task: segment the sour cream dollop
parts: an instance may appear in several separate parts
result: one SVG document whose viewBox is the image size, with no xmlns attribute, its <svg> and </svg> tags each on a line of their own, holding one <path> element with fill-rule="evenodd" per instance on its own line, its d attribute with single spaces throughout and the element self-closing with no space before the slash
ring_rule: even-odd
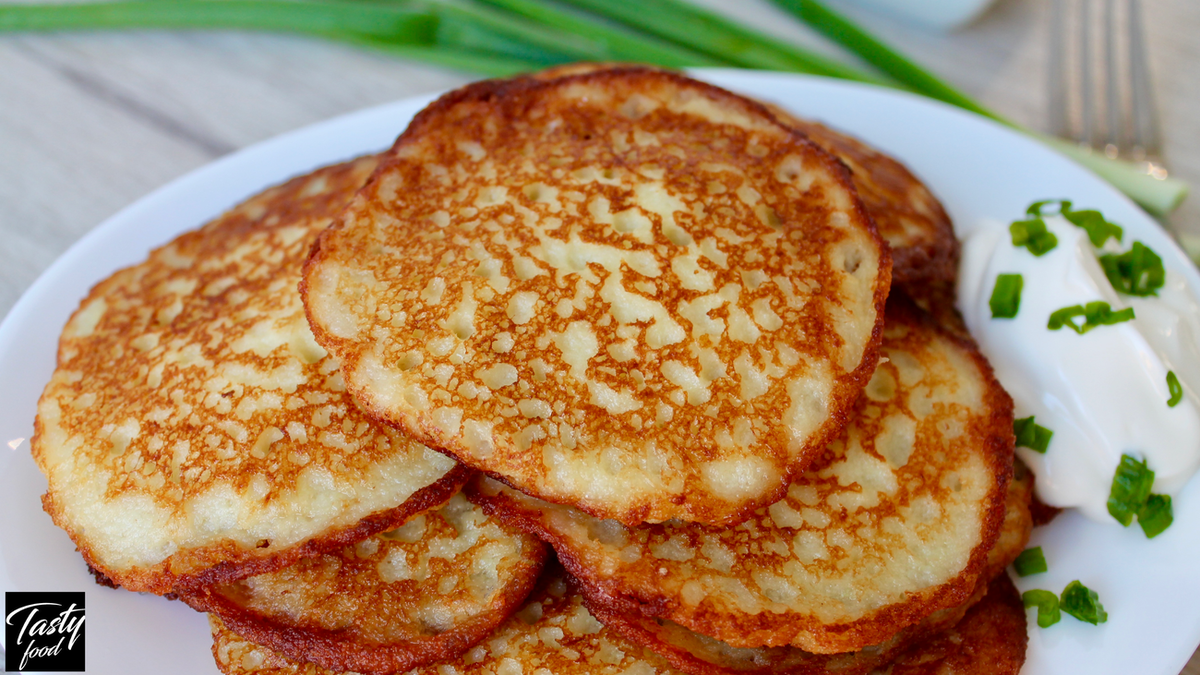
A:
<svg viewBox="0 0 1200 675">
<path fill-rule="evenodd" d="M 1047 229 L 1059 239 L 1056 248 L 1040 257 L 1012 244 L 1007 223 L 985 222 L 965 236 L 959 276 L 959 306 L 968 327 L 1014 401 L 1017 419 L 1034 415 L 1036 423 L 1054 432 L 1045 454 L 1018 447 L 1017 454 L 1035 471 L 1037 494 L 1044 503 L 1060 507 L 1077 507 L 1092 520 L 1115 522 L 1106 509 L 1113 476 L 1123 453 L 1145 460 L 1155 475 L 1153 493 L 1176 494 L 1200 466 L 1200 308 L 1182 276 L 1168 269 L 1165 284 L 1156 297 L 1139 298 L 1118 294 L 1106 277 L 1085 231 L 1059 216 L 1044 217 Z M 1065 327 L 1054 332 L 1046 327 L 1052 311 L 1100 300 L 1108 302 L 1114 311 L 1133 306 L 1135 320 L 1097 327 L 1081 335 Z M 1021 273 L 1024 286 L 1017 316 L 1011 319 L 992 319 L 989 301 L 999 273 Z M 1169 408 L 1168 370 L 1175 373 L 1185 392 L 1182 402 Z"/>
</svg>

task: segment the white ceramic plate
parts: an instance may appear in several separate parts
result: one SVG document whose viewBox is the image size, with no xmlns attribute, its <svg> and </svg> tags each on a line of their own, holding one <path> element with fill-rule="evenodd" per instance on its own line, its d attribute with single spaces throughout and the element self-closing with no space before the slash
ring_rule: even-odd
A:
<svg viewBox="0 0 1200 675">
<path fill-rule="evenodd" d="M 73 246 L 25 294 L 0 326 L 0 483 L 0 587 L 4 590 L 87 590 L 87 664 L 89 673 L 162 674 L 214 674 L 206 618 L 181 604 L 95 586 L 65 534 L 53 526 L 39 505 L 46 484 L 27 451 L 37 398 L 53 370 L 56 343 L 61 327 L 90 287 L 116 269 L 142 260 L 151 248 L 197 226 L 262 188 L 322 165 L 386 147 L 431 96 L 389 104 L 332 120 L 252 146 L 174 181 L 113 216 Z M 1029 203 L 1042 198 L 1071 198 L 1077 205 L 1097 209 L 1161 254 L 1167 265 L 1187 275 L 1194 292 L 1200 292 L 1200 277 L 1158 227 L 1133 204 L 1091 174 L 1037 144 L 985 120 L 921 98 L 863 86 L 791 75 L 706 69 L 696 75 L 725 87 L 767 100 L 848 131 L 903 160 L 930 185 L 958 224 L 1018 218 Z M 1051 571 L 1017 582 L 1021 590 L 1037 587 L 1058 591 L 1075 578 L 1097 591 L 1110 617 L 1097 628 L 1064 616 L 1062 623 L 1044 630 L 1031 623 L 1026 675 L 1103 674 L 1177 675 L 1200 639 L 1200 498 L 1194 481 L 1175 502 L 1175 525 L 1151 542 L 1138 529 L 1095 524 L 1069 512 L 1034 533 L 1033 544 L 1043 546 Z"/>
</svg>

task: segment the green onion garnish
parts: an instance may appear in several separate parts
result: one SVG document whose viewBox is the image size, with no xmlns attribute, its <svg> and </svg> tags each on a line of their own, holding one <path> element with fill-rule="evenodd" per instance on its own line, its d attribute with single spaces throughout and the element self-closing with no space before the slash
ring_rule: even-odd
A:
<svg viewBox="0 0 1200 675">
<path fill-rule="evenodd" d="M 1034 574 L 1046 572 L 1048 568 L 1041 546 L 1026 549 L 1014 560 L 1013 565 L 1016 572 L 1020 577 L 1024 577 Z"/>
<path fill-rule="evenodd" d="M 1025 447 L 1044 455 L 1054 432 L 1049 429 L 1036 424 L 1034 415 L 1030 417 L 1014 420 L 1013 428 L 1016 439 L 1015 443 L 1016 447 Z"/>
<path fill-rule="evenodd" d="M 1057 237 L 1047 230 L 1045 223 L 1041 218 L 1034 218 L 1027 220 L 1015 221 L 1009 226 L 1012 242 L 1015 247 L 1026 247 L 1029 252 L 1038 258 L 1056 247 L 1057 243 Z"/>
<path fill-rule="evenodd" d="M 989 301 L 989 305 L 992 313 L 992 318 L 1014 318 L 1018 313 L 1023 285 L 1023 277 L 1019 274 L 1000 274 L 997 278 L 996 285 Z"/>
<path fill-rule="evenodd" d="M 1167 403 L 1169 407 L 1174 407 L 1181 402 L 1184 394 L 1182 387 L 1177 377 L 1172 370 L 1167 372 L 1166 380 L 1169 391 L 1169 398 Z"/>
<path fill-rule="evenodd" d="M 1076 580 L 1069 583 L 1062 593 L 1059 604 L 1062 610 L 1079 620 L 1096 625 L 1106 622 L 1107 614 L 1099 601 L 1096 593 Z"/>
<path fill-rule="evenodd" d="M 1037 606 L 1038 610 L 1037 622 L 1039 627 L 1046 628 L 1058 623 L 1061 618 L 1059 597 L 1048 591 L 1040 589 L 1034 589 L 1022 593 L 1022 600 L 1025 608 Z"/>
<path fill-rule="evenodd" d="M 1134 319 L 1135 317 L 1133 308 L 1126 308 L 1114 312 L 1108 302 L 1100 301 L 1094 301 L 1084 305 L 1075 305 L 1057 310 L 1050 315 L 1047 327 L 1051 330 L 1059 330 L 1065 326 L 1081 335 L 1097 327 L 1104 325 L 1113 325 Z M 1075 321 L 1079 318 L 1083 318 L 1083 322 Z"/>
<path fill-rule="evenodd" d="M 889 84 L 889 80 L 844 64 L 815 51 L 805 49 L 747 27 L 714 12 L 681 0 L 561 0 L 566 4 L 586 10 L 644 32 L 706 54 L 712 57 L 744 67 L 800 72 L 884 85 Z"/>
<path fill-rule="evenodd" d="M 1135 241 L 1131 249 L 1123 254 L 1109 254 L 1098 257 L 1107 277 L 1117 291 L 1136 296 L 1157 296 L 1157 290 L 1163 286 L 1165 281 L 1165 271 L 1161 258 L 1151 249 L 1140 242 Z"/>
<path fill-rule="evenodd" d="M 1085 230 L 1093 246 L 1101 248 L 1110 236 L 1119 241 L 1123 238 L 1123 229 L 1118 225 L 1106 220 L 1098 210 L 1073 210 L 1071 200 L 1043 200 L 1033 203 L 1027 210 L 1027 214 L 1031 216 L 1038 216 L 1061 215 L 1070 222 Z M 1045 207 L 1053 205 L 1057 207 L 1058 211 L 1047 211 Z"/>
<path fill-rule="evenodd" d="M 1109 513 L 1124 526 L 1129 526 L 1134 516 L 1138 514 L 1149 498 L 1154 479 L 1154 472 L 1149 469 L 1145 460 L 1139 462 L 1130 455 L 1124 453 L 1114 475 L 1107 505 Z"/>
<path fill-rule="evenodd" d="M 1173 513 L 1171 496 L 1167 495 L 1151 494 L 1137 514 L 1138 521 L 1146 537 L 1152 539 L 1169 527 L 1173 522 Z"/>
</svg>

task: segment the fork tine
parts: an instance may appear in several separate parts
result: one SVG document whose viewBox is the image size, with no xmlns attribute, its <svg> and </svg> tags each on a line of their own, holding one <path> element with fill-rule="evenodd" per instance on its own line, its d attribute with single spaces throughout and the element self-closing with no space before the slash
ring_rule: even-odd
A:
<svg viewBox="0 0 1200 675">
<path fill-rule="evenodd" d="M 1066 65 L 1067 36 L 1065 0 L 1053 0 L 1051 11 L 1048 92 L 1048 111 L 1051 133 L 1060 137 L 1070 137 L 1070 128 L 1067 109 L 1068 103 L 1068 83 L 1066 77 Z"/>
<path fill-rule="evenodd" d="M 1092 23 L 1090 8 L 1091 0 L 1081 0 L 1079 14 L 1079 35 L 1078 56 L 1080 65 L 1081 121 L 1081 140 L 1089 145 L 1094 145 L 1095 138 L 1095 96 L 1093 70 Z"/>
<path fill-rule="evenodd" d="M 1125 145 L 1126 138 L 1121 121 L 1122 113 L 1120 85 L 1121 76 L 1117 52 L 1118 48 L 1116 6 L 1117 0 L 1105 0 L 1104 13 L 1104 50 L 1106 77 L 1105 81 L 1106 115 L 1104 152 L 1111 157 L 1117 157 L 1121 152 L 1129 150 Z"/>
<path fill-rule="evenodd" d="M 1156 163 L 1161 154 L 1161 134 L 1150 76 L 1139 0 L 1129 0 L 1130 79 L 1132 90 L 1133 143 L 1136 160 L 1146 159 Z"/>
</svg>

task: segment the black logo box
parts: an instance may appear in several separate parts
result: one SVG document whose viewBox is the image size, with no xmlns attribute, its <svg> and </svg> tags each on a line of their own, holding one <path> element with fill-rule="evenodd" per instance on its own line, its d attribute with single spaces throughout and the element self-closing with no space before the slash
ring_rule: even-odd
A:
<svg viewBox="0 0 1200 675">
<path fill-rule="evenodd" d="M 85 592 L 5 592 L 5 669 L 9 672 L 85 672 Z"/>
</svg>

